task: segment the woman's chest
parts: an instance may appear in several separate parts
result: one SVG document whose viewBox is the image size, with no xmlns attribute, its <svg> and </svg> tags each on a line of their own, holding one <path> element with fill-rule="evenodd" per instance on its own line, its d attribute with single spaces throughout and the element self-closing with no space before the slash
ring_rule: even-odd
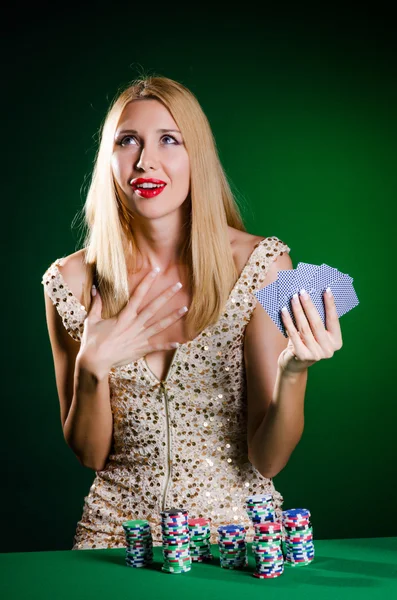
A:
<svg viewBox="0 0 397 600">
<path fill-rule="evenodd" d="M 164 275 L 160 274 L 156 278 L 138 309 L 138 314 L 147 306 L 173 285 L 179 281 L 182 283 L 183 287 L 178 291 L 149 318 L 145 324 L 146 328 L 163 320 L 172 315 L 180 308 L 184 306 L 190 307 L 192 296 L 188 275 L 186 270 L 179 267 Z M 150 344 L 165 344 L 171 342 L 176 342 L 183 344 L 192 339 L 188 337 L 187 329 L 185 325 L 186 315 L 182 315 L 156 334 L 151 336 L 148 340 Z M 164 380 L 175 353 L 175 349 L 169 349 L 150 352 L 145 356 L 146 364 L 155 376 L 160 380 Z M 130 296 L 142 279 L 142 275 L 136 274 L 129 277 L 129 286 Z"/>
</svg>

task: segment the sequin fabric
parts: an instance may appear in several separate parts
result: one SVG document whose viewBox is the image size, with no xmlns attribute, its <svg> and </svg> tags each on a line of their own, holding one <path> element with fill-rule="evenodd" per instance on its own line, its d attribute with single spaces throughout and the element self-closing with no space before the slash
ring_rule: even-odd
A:
<svg viewBox="0 0 397 600">
<path fill-rule="evenodd" d="M 130 364 L 111 369 L 109 376 L 110 396 L 114 427 L 112 447 L 105 468 L 97 472 L 84 502 L 82 514 L 75 533 L 73 549 L 86 549 L 122 547 L 126 545 L 122 525 L 126 519 L 147 519 L 151 525 L 154 545 L 162 544 L 160 511 L 171 506 L 188 508 L 190 517 L 206 517 L 211 519 L 211 543 L 217 543 L 217 527 L 222 524 L 242 523 L 249 527 L 246 540 L 252 542 L 253 530 L 245 510 L 245 498 L 252 494 L 273 493 L 277 519 L 281 518 L 283 498 L 275 488 L 272 480 L 262 476 L 248 461 L 246 411 L 246 384 L 244 362 L 244 332 L 257 302 L 254 292 L 261 288 L 271 263 L 290 248 L 277 237 L 267 237 L 255 246 L 228 298 L 224 312 L 218 322 L 202 331 L 197 337 L 176 349 L 165 380 L 161 381 L 150 371 L 144 357 Z M 68 288 L 57 266 L 63 259 L 57 259 L 43 275 L 42 283 L 56 307 L 69 334 L 77 341 L 81 341 L 86 311 Z"/>
</svg>

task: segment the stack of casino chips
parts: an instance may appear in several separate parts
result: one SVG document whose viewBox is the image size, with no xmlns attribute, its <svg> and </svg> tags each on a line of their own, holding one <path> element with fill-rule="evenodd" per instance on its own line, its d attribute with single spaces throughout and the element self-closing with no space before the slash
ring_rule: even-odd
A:
<svg viewBox="0 0 397 600">
<path fill-rule="evenodd" d="M 188 512 L 183 509 L 170 509 L 161 512 L 162 522 L 162 549 L 164 561 L 162 571 L 169 573 L 183 573 L 191 570 L 191 562 L 188 520 Z"/>
<path fill-rule="evenodd" d="M 145 520 L 130 520 L 122 523 L 127 543 L 126 552 L 126 565 L 133 567 L 143 567 L 153 562 L 153 541 L 149 522 Z"/>
<path fill-rule="evenodd" d="M 204 518 L 188 519 L 190 546 L 190 554 L 193 562 L 203 562 L 207 560 L 211 560 L 213 557 L 211 552 L 210 533 L 210 520 Z"/>
<path fill-rule="evenodd" d="M 310 511 L 306 509 L 291 509 L 283 511 L 282 516 L 284 531 L 284 546 L 285 564 L 291 566 L 303 566 L 311 563 L 314 557 L 313 530 L 310 521 Z"/>
<path fill-rule="evenodd" d="M 273 498 L 272 494 L 264 494 L 262 495 L 254 495 L 246 497 L 246 511 L 253 525 L 266 522 L 276 522 L 273 502 Z"/>
<path fill-rule="evenodd" d="M 261 522 L 254 525 L 255 533 L 252 545 L 252 549 L 256 564 L 256 568 L 253 574 L 254 577 L 262 579 L 273 578 L 280 576 L 284 570 L 284 562 L 281 544 L 282 538 L 282 526 L 280 522 Z"/>
<path fill-rule="evenodd" d="M 223 568 L 234 569 L 243 567 L 248 565 L 246 539 L 245 541 L 246 530 L 244 525 L 237 525 L 231 524 L 220 526 L 217 530 L 219 534 L 218 542 L 220 557 L 220 566 Z"/>
</svg>

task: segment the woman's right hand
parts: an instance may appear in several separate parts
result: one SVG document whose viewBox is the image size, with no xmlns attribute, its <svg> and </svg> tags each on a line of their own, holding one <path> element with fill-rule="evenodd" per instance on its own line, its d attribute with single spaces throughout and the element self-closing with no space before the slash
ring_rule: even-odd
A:
<svg viewBox="0 0 397 600">
<path fill-rule="evenodd" d="M 157 310 L 181 289 L 182 285 L 171 286 L 153 300 L 142 310 L 137 314 L 138 309 L 155 279 L 157 272 L 151 271 L 143 278 L 130 297 L 128 304 L 115 316 L 108 319 L 102 319 L 102 303 L 98 290 L 94 296 L 90 310 L 84 322 L 84 327 L 79 354 L 88 363 L 93 366 L 93 370 L 107 374 L 111 368 L 118 367 L 131 363 L 151 352 L 175 348 L 178 344 L 174 342 L 159 344 L 150 343 L 149 339 L 171 325 L 183 316 L 186 312 L 179 313 L 180 309 L 173 311 L 167 316 L 154 322 L 150 327 L 145 328 L 145 323 L 156 314 Z"/>
</svg>

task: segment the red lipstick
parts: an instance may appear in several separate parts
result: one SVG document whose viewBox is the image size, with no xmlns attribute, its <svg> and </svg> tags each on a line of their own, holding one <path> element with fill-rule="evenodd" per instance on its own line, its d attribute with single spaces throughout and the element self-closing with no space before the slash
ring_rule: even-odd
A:
<svg viewBox="0 0 397 600">
<path fill-rule="evenodd" d="M 167 184 L 163 181 L 158 179 L 148 178 L 137 178 L 130 181 L 130 184 L 136 194 L 144 198 L 151 198 L 159 195 L 164 189 Z M 142 184 L 153 184 L 157 187 L 137 187 Z"/>
</svg>

